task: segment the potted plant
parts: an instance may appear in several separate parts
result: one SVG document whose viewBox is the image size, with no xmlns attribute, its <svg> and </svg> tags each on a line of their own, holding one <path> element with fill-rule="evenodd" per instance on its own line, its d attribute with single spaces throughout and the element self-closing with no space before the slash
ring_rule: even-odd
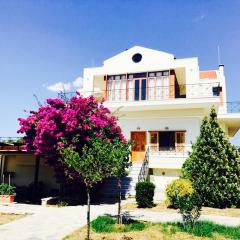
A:
<svg viewBox="0 0 240 240">
<path fill-rule="evenodd" d="M 0 203 L 10 203 L 14 202 L 15 196 L 16 195 L 15 192 L 15 187 L 8 184 L 2 183 L 0 185 Z"/>
</svg>

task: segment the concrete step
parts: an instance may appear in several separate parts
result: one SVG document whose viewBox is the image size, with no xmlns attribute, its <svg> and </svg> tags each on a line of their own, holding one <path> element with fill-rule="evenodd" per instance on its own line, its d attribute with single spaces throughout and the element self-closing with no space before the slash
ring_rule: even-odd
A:
<svg viewBox="0 0 240 240">
<path fill-rule="evenodd" d="M 134 197 L 135 195 L 135 187 L 138 181 L 138 177 L 142 166 L 142 162 L 140 163 L 134 163 L 131 168 L 129 172 L 128 176 L 121 178 L 121 193 L 122 197 Z M 102 193 L 103 199 L 116 198 L 118 193 L 118 189 L 117 182 L 118 184 L 118 179 L 114 177 L 113 177 L 106 180 L 102 189 Z"/>
</svg>

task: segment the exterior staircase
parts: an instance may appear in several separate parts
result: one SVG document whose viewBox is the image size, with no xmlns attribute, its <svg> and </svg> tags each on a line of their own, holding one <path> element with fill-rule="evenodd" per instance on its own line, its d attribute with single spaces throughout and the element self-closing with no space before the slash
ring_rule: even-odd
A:
<svg viewBox="0 0 240 240">
<path fill-rule="evenodd" d="M 135 195 L 135 188 L 136 184 L 138 181 L 138 177 L 142 166 L 142 162 L 133 162 L 129 172 L 128 176 L 121 178 L 121 194 L 123 199 L 136 196 Z M 113 177 L 105 180 L 101 190 L 100 189 L 100 194 L 102 199 L 115 199 L 118 197 L 118 193 L 117 178 Z"/>
</svg>

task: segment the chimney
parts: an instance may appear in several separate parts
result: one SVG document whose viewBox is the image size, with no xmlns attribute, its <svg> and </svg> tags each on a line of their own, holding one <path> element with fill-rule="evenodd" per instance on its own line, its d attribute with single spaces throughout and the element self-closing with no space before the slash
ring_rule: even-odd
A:
<svg viewBox="0 0 240 240">
<path fill-rule="evenodd" d="M 221 76 L 224 76 L 224 64 L 219 64 L 219 71 Z"/>
</svg>

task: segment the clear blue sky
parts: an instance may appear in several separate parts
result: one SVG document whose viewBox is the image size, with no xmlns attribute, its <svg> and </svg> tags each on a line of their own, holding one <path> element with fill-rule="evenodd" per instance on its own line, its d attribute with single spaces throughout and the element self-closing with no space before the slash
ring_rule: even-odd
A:
<svg viewBox="0 0 240 240">
<path fill-rule="evenodd" d="M 214 69 L 218 66 L 217 53 L 217 44 L 221 47 L 222 62 L 225 66 L 225 71 L 227 80 L 228 100 L 233 101 L 240 100 L 240 79 L 239 75 L 240 63 L 240 1 L 179 1 L 129 0 L 108 1 L 100 0 L 93 1 L 77 0 L 45 0 L 25 0 L 0 0 L 0 78 L 1 88 L 0 97 L 1 101 L 0 108 L 0 136 L 16 136 L 16 131 L 18 127 L 17 118 L 26 115 L 23 110 L 36 109 L 37 105 L 33 96 L 34 92 L 42 102 L 46 97 L 55 97 L 56 93 L 47 90 L 46 86 L 61 82 L 71 82 L 81 75 L 84 67 L 101 65 L 103 60 L 135 45 L 139 45 L 172 53 L 178 58 L 198 56 L 201 69 Z M 240 135 L 234 141 L 240 145 Z"/>
</svg>

